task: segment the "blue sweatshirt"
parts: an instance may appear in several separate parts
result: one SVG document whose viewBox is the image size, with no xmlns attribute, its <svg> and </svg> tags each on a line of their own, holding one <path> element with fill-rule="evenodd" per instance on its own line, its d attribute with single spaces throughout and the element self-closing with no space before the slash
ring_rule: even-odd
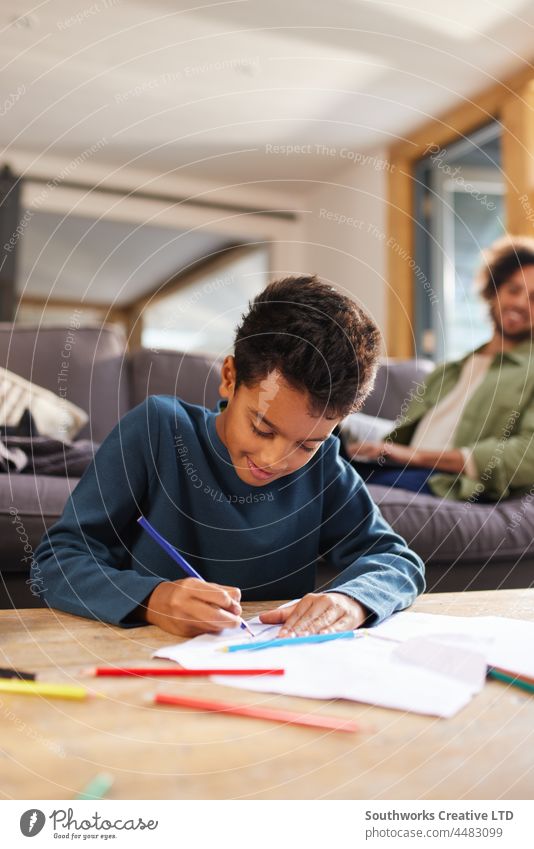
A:
<svg viewBox="0 0 534 849">
<path fill-rule="evenodd" d="M 60 520 L 46 533 L 36 551 L 32 574 L 44 588 L 44 599 L 50 607 L 120 625 L 143 624 L 125 621 L 161 581 L 173 581 L 186 577 L 179 567 L 135 521 L 141 513 L 169 540 L 207 581 L 241 587 L 243 600 L 294 599 L 314 590 L 317 559 L 322 556 L 340 573 L 329 588 L 355 598 L 371 611 L 374 623 L 411 604 L 424 585 L 422 561 L 386 523 L 355 470 L 339 456 L 338 437 L 330 437 L 303 468 L 260 487 L 248 485 L 237 476 L 229 454 L 216 429 L 217 413 L 170 396 L 151 396 L 122 419 L 101 446 L 68 501 Z"/>
</svg>

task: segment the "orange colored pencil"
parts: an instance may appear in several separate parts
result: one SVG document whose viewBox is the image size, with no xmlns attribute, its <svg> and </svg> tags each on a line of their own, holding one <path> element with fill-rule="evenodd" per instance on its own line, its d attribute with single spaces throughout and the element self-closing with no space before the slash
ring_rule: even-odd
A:
<svg viewBox="0 0 534 849">
<path fill-rule="evenodd" d="M 154 697 L 154 703 L 171 706 L 191 708 L 201 711 L 210 711 L 267 720 L 289 724 L 340 731 L 353 732 L 360 730 L 359 725 L 353 721 L 330 716 L 303 714 L 291 711 L 260 707 L 215 700 L 206 700 L 158 693 Z"/>
</svg>

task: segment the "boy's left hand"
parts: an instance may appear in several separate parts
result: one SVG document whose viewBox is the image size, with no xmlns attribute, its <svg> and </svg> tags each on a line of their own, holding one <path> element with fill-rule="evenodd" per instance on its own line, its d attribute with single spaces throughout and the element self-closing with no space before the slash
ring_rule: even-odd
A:
<svg viewBox="0 0 534 849">
<path fill-rule="evenodd" d="M 303 636 L 321 633 L 333 633 L 338 631 L 353 630 L 361 626 L 370 613 L 361 604 L 350 597 L 341 593 L 329 592 L 327 593 L 310 593 L 294 604 L 261 613 L 260 620 L 266 624 L 279 624 L 283 626 L 278 635 L 279 637 L 296 636 Z"/>
</svg>

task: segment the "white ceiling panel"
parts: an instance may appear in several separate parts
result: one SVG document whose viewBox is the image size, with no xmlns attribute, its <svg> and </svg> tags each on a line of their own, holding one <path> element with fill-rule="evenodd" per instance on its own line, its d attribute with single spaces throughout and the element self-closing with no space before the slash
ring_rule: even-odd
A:
<svg viewBox="0 0 534 849">
<path fill-rule="evenodd" d="M 534 3 L 523 0 L 448 0 L 334 0 L 326 4 L 300 0 L 240 0 L 211 4 L 190 0 L 145 2 L 130 0 L 56 0 L 36 6 L 26 0 L 5 0 L 0 8 L 0 58 L 2 93 L 0 97 L 0 143 L 3 161 L 9 161 L 10 150 L 34 152 L 37 159 L 46 152 L 72 158 L 101 138 L 105 141 L 97 160 L 123 166 L 133 162 L 157 173 L 173 169 L 225 183 L 252 180 L 297 179 L 295 191 L 306 191 L 306 179 L 326 178 L 346 165 L 339 153 L 329 156 L 318 152 L 269 154 L 269 144 L 350 146 L 360 152 L 386 145 L 532 59 Z"/>
</svg>

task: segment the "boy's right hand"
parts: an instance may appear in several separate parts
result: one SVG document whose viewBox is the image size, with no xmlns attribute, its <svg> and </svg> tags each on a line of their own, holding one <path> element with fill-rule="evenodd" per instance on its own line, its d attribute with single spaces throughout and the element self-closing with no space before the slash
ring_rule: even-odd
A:
<svg viewBox="0 0 534 849">
<path fill-rule="evenodd" d="M 239 588 L 204 582 L 196 578 L 187 578 L 173 582 L 161 582 L 153 591 L 139 611 L 144 621 L 176 635 L 189 638 L 205 633 L 217 633 L 225 628 L 239 627 L 240 623 L 241 607 L 240 603 L 241 593 Z"/>
</svg>

